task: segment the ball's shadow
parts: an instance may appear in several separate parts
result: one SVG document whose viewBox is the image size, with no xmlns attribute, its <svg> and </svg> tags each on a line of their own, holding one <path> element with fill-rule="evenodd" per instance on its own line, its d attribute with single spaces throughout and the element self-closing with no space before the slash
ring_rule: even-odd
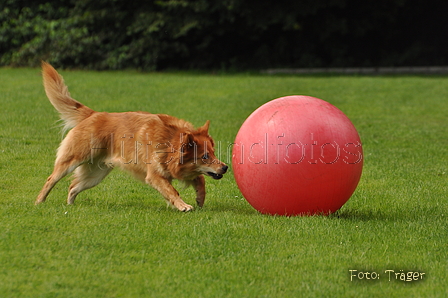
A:
<svg viewBox="0 0 448 298">
<path fill-rule="evenodd" d="M 412 210 L 408 210 L 404 207 L 400 210 L 385 210 L 387 211 L 376 209 L 366 209 L 362 210 L 352 209 L 347 209 L 343 208 L 334 213 L 329 215 L 330 218 L 341 219 L 356 221 L 413 221 L 421 219 L 429 214 L 433 217 L 443 216 L 437 208 L 430 208 L 430 210 L 426 210 L 429 208 L 421 208 Z"/>
</svg>

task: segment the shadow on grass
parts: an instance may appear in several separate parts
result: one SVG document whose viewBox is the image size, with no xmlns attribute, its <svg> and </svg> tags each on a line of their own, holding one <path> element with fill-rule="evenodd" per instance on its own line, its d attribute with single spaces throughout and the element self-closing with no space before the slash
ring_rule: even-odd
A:
<svg viewBox="0 0 448 298">
<path fill-rule="evenodd" d="M 381 210 L 363 210 L 349 209 L 345 209 L 343 210 L 339 210 L 333 214 L 329 215 L 329 218 L 338 218 L 343 219 L 360 221 L 383 220 L 388 220 L 397 219 L 396 216 L 389 214 L 385 213 Z"/>
<path fill-rule="evenodd" d="M 372 209 L 364 209 L 360 210 L 354 209 L 346 209 L 340 210 L 330 215 L 329 214 L 329 218 L 335 218 L 358 221 L 410 221 L 433 220 L 437 220 L 445 217 L 444 210 L 440 208 L 434 207 L 420 207 L 408 208 L 404 207 L 403 209 L 388 210 Z"/>
<path fill-rule="evenodd" d="M 443 208 L 436 206 L 402 206 L 402 208 L 394 208 L 385 210 L 377 208 L 367 209 L 343 208 L 334 213 L 327 216 L 323 215 L 314 215 L 309 217 L 315 218 L 319 217 L 331 219 L 339 219 L 353 221 L 388 221 L 392 222 L 405 221 L 432 221 L 445 220 L 448 212 Z M 141 211 L 146 211 L 150 213 L 156 212 L 169 212 L 178 213 L 179 211 L 166 205 L 163 201 L 153 200 L 147 200 L 137 197 L 125 200 L 119 200 L 111 201 L 99 199 L 88 200 L 90 199 L 80 200 L 74 206 L 83 207 L 94 206 L 98 208 L 113 211 L 119 211 L 125 209 L 137 209 Z M 192 213 L 216 213 L 246 216 L 273 216 L 260 213 L 249 205 L 242 204 L 238 202 L 230 202 L 214 202 L 203 207 L 194 206 Z M 308 216 L 301 216 L 305 218 Z"/>
<path fill-rule="evenodd" d="M 223 204 L 221 205 L 215 205 L 208 207 L 206 206 L 202 208 L 197 209 L 197 210 L 205 212 L 222 213 L 231 213 L 237 215 L 243 215 L 250 216 L 261 215 L 259 212 L 252 208 L 244 208 L 240 206 L 230 206 Z"/>
<path fill-rule="evenodd" d="M 167 205 L 162 198 L 156 199 L 149 199 L 138 196 L 128 196 L 128 199 L 121 199 L 111 200 L 95 198 L 94 199 L 82 198 L 78 199 L 73 206 L 82 207 L 94 207 L 106 210 L 115 211 L 137 209 L 135 210 L 150 212 L 157 212 L 182 213 L 175 208 Z M 205 203 L 204 207 L 199 207 L 190 200 L 186 203 L 192 204 L 194 208 L 193 210 L 186 213 L 225 213 L 237 215 L 244 215 L 249 216 L 260 215 L 260 213 L 251 207 L 247 205 L 229 202 L 216 202 Z"/>
</svg>

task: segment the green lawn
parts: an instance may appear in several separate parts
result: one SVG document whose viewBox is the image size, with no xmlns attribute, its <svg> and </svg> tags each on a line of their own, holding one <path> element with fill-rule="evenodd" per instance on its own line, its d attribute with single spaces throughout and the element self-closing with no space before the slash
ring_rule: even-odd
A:
<svg viewBox="0 0 448 298">
<path fill-rule="evenodd" d="M 162 73 L 61 71 L 73 97 L 97 111 L 115 112 L 137 110 L 170 114 L 190 121 L 197 126 L 211 119 L 210 134 L 225 148 L 232 143 L 239 128 L 248 115 L 265 102 L 285 95 L 309 95 L 329 101 L 343 111 L 354 123 L 362 139 L 365 158 L 362 178 L 352 198 L 335 214 L 325 217 L 285 217 L 261 215 L 244 200 L 236 185 L 231 171 L 221 180 L 207 179 L 208 196 L 203 209 L 184 214 L 168 208 L 158 193 L 117 170 L 98 186 L 79 195 L 74 206 L 65 205 L 69 179 L 62 180 L 50 194 L 46 203 L 34 207 L 34 200 L 52 169 L 56 149 L 61 139 L 55 111 L 44 95 L 39 69 L 4 69 L 0 70 L 0 98 L 1 106 L 0 129 L 0 297 L 448 297 L 448 286 L 448 77 L 390 76 L 272 76 L 245 74 L 227 75 Z M 424 273 L 419 281 L 400 281 L 401 274 L 409 271 Z M 193 189 L 183 189 L 181 194 L 187 203 L 194 203 Z M 371 272 L 370 277 L 380 276 L 377 280 L 358 279 L 358 272 Z M 223 148 L 220 159 L 229 163 L 230 155 Z"/>
</svg>

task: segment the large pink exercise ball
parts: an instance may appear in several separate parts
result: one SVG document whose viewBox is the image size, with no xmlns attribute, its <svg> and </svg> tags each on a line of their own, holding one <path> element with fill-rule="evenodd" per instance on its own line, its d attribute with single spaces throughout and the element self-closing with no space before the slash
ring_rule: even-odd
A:
<svg viewBox="0 0 448 298">
<path fill-rule="evenodd" d="M 293 216 L 294 215 L 327 215 L 336 211 L 344 205 L 356 189 L 362 173 L 363 159 L 362 145 L 357 131 L 346 115 L 337 108 L 324 100 L 308 96 L 287 96 L 270 101 L 260 107 L 251 114 L 242 125 L 233 144 L 232 165 L 235 178 L 238 186 L 245 199 L 258 211 L 265 214 Z"/>
</svg>

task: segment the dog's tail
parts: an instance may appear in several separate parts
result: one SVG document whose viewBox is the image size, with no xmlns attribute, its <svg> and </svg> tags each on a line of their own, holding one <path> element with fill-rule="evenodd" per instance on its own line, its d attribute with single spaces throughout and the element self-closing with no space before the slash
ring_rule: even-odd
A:
<svg viewBox="0 0 448 298">
<path fill-rule="evenodd" d="M 64 121 L 64 131 L 74 127 L 83 120 L 87 118 L 94 113 L 94 111 L 71 97 L 62 77 L 49 63 L 42 61 L 42 66 L 43 82 L 46 94 L 51 103 L 60 114 L 60 118 Z"/>
</svg>

